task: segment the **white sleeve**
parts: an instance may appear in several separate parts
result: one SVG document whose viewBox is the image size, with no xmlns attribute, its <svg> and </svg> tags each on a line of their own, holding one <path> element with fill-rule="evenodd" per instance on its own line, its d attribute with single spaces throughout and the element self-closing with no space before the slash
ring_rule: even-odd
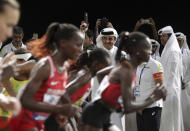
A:
<svg viewBox="0 0 190 131">
<path fill-rule="evenodd" d="M 153 74 L 163 72 L 163 67 L 161 63 L 157 61 L 156 61 L 152 63 L 152 68 Z"/>
<path fill-rule="evenodd" d="M 166 76 L 167 74 L 166 78 L 167 76 L 167 82 L 168 80 L 167 85 L 169 87 L 176 87 L 180 86 L 180 83 L 183 69 L 182 71 L 182 60 L 179 54 L 175 53 L 176 54 L 172 54 L 170 59 L 168 60 L 170 60 L 168 64 L 166 65 L 168 66 L 167 69 L 168 70 Z"/>
</svg>

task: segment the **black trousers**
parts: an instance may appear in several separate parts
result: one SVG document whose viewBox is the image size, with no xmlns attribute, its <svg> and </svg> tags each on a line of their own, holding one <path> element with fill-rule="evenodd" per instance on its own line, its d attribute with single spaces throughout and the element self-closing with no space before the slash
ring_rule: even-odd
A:
<svg viewBox="0 0 190 131">
<path fill-rule="evenodd" d="M 145 108 L 142 113 L 142 115 L 138 113 L 136 113 L 137 127 L 138 131 L 159 131 L 160 125 L 161 116 L 162 108 L 160 107 L 154 107 L 152 108 Z"/>
</svg>

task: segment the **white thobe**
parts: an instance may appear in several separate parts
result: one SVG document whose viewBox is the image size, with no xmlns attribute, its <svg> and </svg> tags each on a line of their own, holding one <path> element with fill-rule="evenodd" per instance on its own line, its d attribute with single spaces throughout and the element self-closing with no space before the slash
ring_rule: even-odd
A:
<svg viewBox="0 0 190 131">
<path fill-rule="evenodd" d="M 190 50 L 188 49 L 184 49 L 182 54 L 183 56 L 182 55 L 183 61 L 183 81 L 185 88 L 186 89 L 182 90 L 181 95 L 182 109 L 183 117 L 184 127 L 184 131 L 190 131 L 190 120 L 189 122 L 190 114 L 190 109 L 189 111 L 190 107 L 190 59 L 189 61 L 190 54 Z"/>
<path fill-rule="evenodd" d="M 173 32 L 169 39 L 164 48 L 161 57 L 161 62 L 163 66 L 164 70 L 164 83 L 167 90 L 167 94 L 166 101 L 163 102 L 164 106 L 162 112 L 161 120 L 161 124 L 160 131 L 182 131 L 183 127 L 182 117 L 181 98 L 181 80 L 183 68 L 182 65 L 182 54 L 177 41 L 176 37 L 174 33 Z"/>
</svg>

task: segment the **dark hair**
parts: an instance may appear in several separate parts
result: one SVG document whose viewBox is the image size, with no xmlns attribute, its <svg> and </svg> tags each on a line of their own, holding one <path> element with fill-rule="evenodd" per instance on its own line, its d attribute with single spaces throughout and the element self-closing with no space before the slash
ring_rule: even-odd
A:
<svg viewBox="0 0 190 131">
<path fill-rule="evenodd" d="M 79 31 L 79 28 L 72 24 L 68 24 L 66 23 L 62 24 L 55 22 L 49 25 L 47 30 L 45 34 L 45 35 L 42 36 L 42 38 L 35 40 L 31 41 L 28 43 L 31 48 L 32 48 L 31 51 L 36 57 L 42 57 L 52 53 L 56 48 L 60 48 L 59 47 L 60 40 L 68 40 L 72 39 L 75 34 L 75 33 Z"/>
<path fill-rule="evenodd" d="M 94 61 L 98 61 L 100 63 L 105 63 L 106 59 L 110 57 L 109 55 L 104 49 L 100 48 L 96 48 L 92 50 L 87 50 L 86 52 L 82 53 L 78 60 L 77 61 L 73 66 L 71 66 L 70 70 L 75 70 L 73 69 L 77 70 L 81 69 L 83 67 L 87 66 L 89 69 Z"/>
<path fill-rule="evenodd" d="M 79 31 L 79 29 L 75 26 L 71 24 L 66 24 L 52 23 L 48 28 L 47 32 L 46 47 L 46 48 L 50 49 L 50 50 L 55 48 L 56 45 L 58 48 L 59 44 L 59 41 L 63 39 L 66 40 L 71 40 L 69 39 L 73 38 L 75 32 Z"/>
<path fill-rule="evenodd" d="M 11 7 L 15 9 L 19 9 L 18 10 L 20 9 L 19 3 L 15 0 L 0 0 L 0 13 L 5 11 L 5 7 L 6 5 Z"/>
<path fill-rule="evenodd" d="M 145 41 L 145 39 L 149 37 L 143 33 L 139 32 L 131 32 L 133 33 L 125 32 L 121 32 L 119 38 L 120 36 L 119 44 L 117 52 L 115 59 L 116 61 L 120 61 L 122 53 L 120 52 L 123 50 L 125 50 L 127 54 L 128 53 L 130 55 L 134 53 L 134 51 L 133 53 L 134 49 L 137 49 L 144 39 Z"/>
<path fill-rule="evenodd" d="M 13 34 L 24 34 L 23 28 L 18 26 L 14 26 L 13 30 Z"/>
</svg>

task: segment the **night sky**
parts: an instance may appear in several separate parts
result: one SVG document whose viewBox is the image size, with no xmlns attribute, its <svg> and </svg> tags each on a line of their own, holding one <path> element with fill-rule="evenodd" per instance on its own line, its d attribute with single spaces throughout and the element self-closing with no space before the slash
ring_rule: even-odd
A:
<svg viewBox="0 0 190 131">
<path fill-rule="evenodd" d="M 118 33 L 124 30 L 127 31 L 132 31 L 135 25 L 137 20 L 141 18 L 147 18 L 152 17 L 155 21 L 157 30 L 165 26 L 169 25 L 173 26 L 174 32 L 183 32 L 187 36 L 188 42 L 190 37 L 189 29 L 189 25 L 190 21 L 189 18 L 190 8 L 188 8 L 188 4 L 183 1 L 172 1 L 172 2 L 165 0 L 158 1 L 158 0 L 147 1 L 143 0 L 130 1 L 128 0 L 123 1 L 117 0 L 113 1 L 113 0 L 108 1 L 106 0 L 97 1 L 93 0 L 84 1 L 70 0 L 20 0 L 19 2 L 21 5 L 21 18 L 19 22 L 19 26 L 23 27 L 25 34 L 24 40 L 30 39 L 35 31 L 41 37 L 45 32 L 48 25 L 52 22 L 57 22 L 72 23 L 79 27 L 81 19 L 83 21 L 84 11 L 88 12 L 89 19 L 90 25 L 90 29 L 94 29 L 95 23 L 97 18 L 107 17 L 112 23 L 118 32 Z"/>
</svg>

